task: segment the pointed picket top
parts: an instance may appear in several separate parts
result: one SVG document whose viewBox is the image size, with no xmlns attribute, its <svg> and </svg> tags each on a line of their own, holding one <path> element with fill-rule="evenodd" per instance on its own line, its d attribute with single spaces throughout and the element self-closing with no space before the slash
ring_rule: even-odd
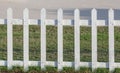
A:
<svg viewBox="0 0 120 73">
<path fill-rule="evenodd" d="M 61 7 L 59 10 L 58 8 L 57 14 L 58 24 L 61 24 L 62 26 L 63 14 L 63 9 Z"/>
<path fill-rule="evenodd" d="M 42 7 L 41 12 L 46 12 L 46 10 L 47 9 L 43 8 Z"/>
<path fill-rule="evenodd" d="M 74 12 L 75 17 L 76 16 L 80 14 L 80 13 L 79 9 L 75 9 Z"/>
<path fill-rule="evenodd" d="M 27 8 L 25 8 L 24 11 L 29 11 L 29 9 Z"/>
<path fill-rule="evenodd" d="M 63 14 L 63 10 L 64 9 L 60 8 L 58 10 L 58 15 L 62 15 Z"/>
<path fill-rule="evenodd" d="M 96 8 L 94 8 L 93 7 L 92 12 L 97 12 Z"/>
<path fill-rule="evenodd" d="M 46 17 L 46 10 L 47 9 L 43 8 L 41 10 L 41 19 L 45 19 Z"/>
<path fill-rule="evenodd" d="M 113 13 L 115 11 L 111 8 L 110 7 L 109 12 Z"/>
<path fill-rule="evenodd" d="M 114 13 L 114 11 L 111 7 L 111 9 L 109 9 L 109 15 L 111 16 L 112 15 L 113 17 Z"/>
<path fill-rule="evenodd" d="M 41 20 L 44 20 L 46 17 L 46 9 L 44 8 L 41 9 L 41 15 L 40 13 L 41 17 Z"/>
<path fill-rule="evenodd" d="M 97 11 L 94 7 L 92 10 L 92 14 L 93 16 L 97 15 Z"/>
<path fill-rule="evenodd" d="M 79 9 L 75 9 L 74 12 L 74 13 L 78 13 L 79 11 Z"/>
<path fill-rule="evenodd" d="M 74 12 L 74 16 L 76 17 L 80 16 L 80 12 L 79 9 L 75 9 Z"/>
<path fill-rule="evenodd" d="M 58 17 L 63 18 L 63 9 L 61 8 L 59 9 L 58 10 Z"/>
<path fill-rule="evenodd" d="M 79 9 L 75 9 L 74 12 L 74 25 L 79 25 L 80 13 Z"/>
<path fill-rule="evenodd" d="M 29 16 L 29 9 L 27 8 L 25 8 L 23 12 L 24 19 L 28 18 L 27 19 L 30 17 Z"/>
<path fill-rule="evenodd" d="M 59 8 L 58 11 L 58 13 L 63 13 L 63 9 L 61 8 Z"/>
<path fill-rule="evenodd" d="M 12 19 L 13 15 L 13 11 L 12 8 L 8 8 L 7 11 L 7 17 L 8 19 Z"/>
<path fill-rule="evenodd" d="M 9 12 L 13 12 L 12 8 L 8 8 L 7 10 L 8 14 Z"/>
<path fill-rule="evenodd" d="M 91 17 L 92 22 L 92 26 L 93 25 L 95 24 L 96 26 L 97 15 L 97 11 L 94 7 L 94 9 L 92 9 L 91 14 L 92 19 Z"/>
<path fill-rule="evenodd" d="M 27 8 L 25 8 L 24 11 L 24 13 L 29 13 L 29 9 Z"/>
<path fill-rule="evenodd" d="M 111 7 L 111 9 L 109 9 L 108 13 L 109 11 L 109 24 L 112 23 L 110 22 L 114 20 L 114 11 Z"/>
</svg>

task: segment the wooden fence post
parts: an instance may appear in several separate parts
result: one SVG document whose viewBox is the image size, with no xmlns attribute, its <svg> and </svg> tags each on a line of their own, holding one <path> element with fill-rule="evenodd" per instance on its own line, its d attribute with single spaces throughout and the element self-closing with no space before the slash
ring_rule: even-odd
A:
<svg viewBox="0 0 120 73">
<path fill-rule="evenodd" d="M 46 56 L 46 26 L 45 22 L 46 16 L 46 9 L 43 8 L 41 11 L 41 69 L 44 70 L 45 70 Z"/>
<path fill-rule="evenodd" d="M 96 9 L 92 9 L 92 12 L 91 17 L 92 15 L 91 22 L 92 22 L 91 26 L 92 30 L 91 28 L 92 32 L 91 30 L 92 34 L 92 71 L 97 68 L 97 13 Z"/>
<path fill-rule="evenodd" d="M 110 72 L 114 70 L 114 22 L 113 24 L 114 20 L 114 12 L 111 8 L 109 11 L 109 16 L 108 14 L 109 18 L 109 70 Z"/>
<path fill-rule="evenodd" d="M 23 21 L 24 19 L 23 25 L 24 23 L 23 28 L 23 39 L 24 43 L 23 41 L 23 46 L 24 56 L 23 54 L 24 58 L 24 64 L 23 62 L 24 66 L 24 70 L 27 71 L 28 70 L 29 62 L 29 11 L 26 7 L 26 9 L 24 9 L 23 14 Z"/>
<path fill-rule="evenodd" d="M 12 67 L 13 62 L 12 64 L 13 61 L 13 28 L 12 24 L 13 16 L 13 12 L 12 8 L 8 8 L 7 11 L 7 65 L 8 69 L 11 69 Z"/>
<path fill-rule="evenodd" d="M 58 17 L 58 28 L 57 32 L 58 36 L 57 34 L 58 38 L 58 70 L 61 71 L 62 69 L 63 63 L 62 65 L 63 61 L 63 22 L 62 24 L 63 20 L 63 10 L 62 9 L 58 9 L 58 15 L 57 13 Z"/>
<path fill-rule="evenodd" d="M 79 9 L 76 9 L 74 12 L 74 45 L 75 43 L 74 47 L 74 51 L 75 59 L 74 57 L 75 63 L 74 62 L 75 67 L 75 70 L 78 70 L 79 69 L 80 57 L 80 25 L 79 27 L 80 14 Z"/>
</svg>

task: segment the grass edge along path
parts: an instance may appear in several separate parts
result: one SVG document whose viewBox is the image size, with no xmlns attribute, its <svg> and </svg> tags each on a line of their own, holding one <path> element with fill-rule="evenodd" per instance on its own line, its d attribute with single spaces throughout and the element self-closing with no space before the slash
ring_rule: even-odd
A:
<svg viewBox="0 0 120 73">
<path fill-rule="evenodd" d="M 98 68 L 92 72 L 92 69 L 87 67 L 82 67 L 77 71 L 75 71 L 73 67 L 64 67 L 62 71 L 58 72 L 56 67 L 48 66 L 46 66 L 46 70 L 43 71 L 39 68 L 41 67 L 36 67 L 32 66 L 34 67 L 29 67 L 29 70 L 26 72 L 24 72 L 23 67 L 15 66 L 14 65 L 13 69 L 9 70 L 7 70 L 7 67 L 3 66 L 4 67 L 0 67 L 0 73 L 110 73 L 108 68 Z M 120 73 L 120 69 L 118 68 L 117 68 L 112 72 L 115 73 Z"/>
</svg>

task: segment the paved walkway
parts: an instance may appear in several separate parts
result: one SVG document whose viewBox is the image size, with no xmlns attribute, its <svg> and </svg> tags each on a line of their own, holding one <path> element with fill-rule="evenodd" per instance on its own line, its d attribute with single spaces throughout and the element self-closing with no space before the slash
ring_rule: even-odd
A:
<svg viewBox="0 0 120 73">
<path fill-rule="evenodd" d="M 61 8 L 59 7 L 64 8 L 120 8 L 120 0 L 0 0 L 0 6 L 9 7 L 9 6 L 17 8 L 22 8 L 26 7 L 31 8 L 37 8 L 35 9 L 44 8 L 42 7 L 50 9 L 53 8 L 51 9 Z"/>
<path fill-rule="evenodd" d="M 109 8 L 120 9 L 120 0 L 0 0 L 0 16 L 1 14 L 0 19 L 1 17 L 4 18 L 6 17 L 6 10 L 8 7 L 12 7 L 14 10 L 14 14 L 16 18 L 21 17 L 22 17 L 22 10 L 25 8 L 29 8 L 31 12 L 29 13 L 33 14 L 35 14 L 30 16 L 34 18 L 39 18 L 39 11 L 41 8 L 45 8 L 52 11 L 55 11 L 55 9 L 62 8 L 66 10 L 71 10 L 77 8 L 81 9 L 88 8 L 86 9 L 93 8 L 98 8 L 107 9 Z"/>
</svg>

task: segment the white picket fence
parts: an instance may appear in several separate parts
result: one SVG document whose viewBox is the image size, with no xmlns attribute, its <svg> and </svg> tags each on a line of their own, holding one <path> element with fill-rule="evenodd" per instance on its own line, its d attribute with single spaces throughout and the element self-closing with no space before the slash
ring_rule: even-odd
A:
<svg viewBox="0 0 120 73">
<path fill-rule="evenodd" d="M 9 70 L 10 68 L 11 70 L 12 66 L 23 66 L 25 71 L 27 71 L 29 66 L 39 66 L 42 68 L 40 69 L 45 69 L 45 65 L 46 67 L 47 65 L 57 67 L 59 71 L 62 70 L 63 67 L 74 67 L 76 71 L 80 67 L 91 67 L 92 69 L 93 70 L 97 68 L 109 68 L 109 71 L 111 71 L 115 69 L 116 68 L 120 68 L 120 63 L 115 63 L 114 59 L 114 26 L 120 26 L 120 20 L 114 20 L 114 10 L 111 9 L 108 11 L 109 25 L 107 25 L 105 24 L 105 20 L 97 20 L 97 11 L 96 9 L 92 9 L 91 12 L 91 25 L 88 24 L 88 20 L 80 20 L 80 11 L 79 9 L 75 9 L 74 12 L 74 19 L 63 19 L 63 11 L 62 9 L 58 9 L 57 16 L 57 24 L 58 30 L 57 28 L 57 33 L 58 39 L 57 37 L 58 44 L 57 42 L 58 46 L 57 48 L 58 52 L 57 62 L 55 61 L 46 61 L 46 25 L 56 25 L 56 18 L 55 20 L 51 19 L 46 19 L 46 9 L 43 8 L 41 11 L 40 15 L 41 15 L 40 19 L 29 19 L 29 10 L 26 8 L 23 12 L 23 18 L 21 19 L 13 19 L 13 11 L 10 7 L 7 11 L 7 20 L 5 19 L 0 19 L 0 24 L 7 24 L 7 61 L 3 60 L 0 60 L 0 66 L 7 66 Z M 39 25 L 41 26 L 41 47 L 40 49 L 41 51 L 40 57 L 41 55 L 41 60 L 39 61 L 29 61 L 29 25 L 32 25 L 30 24 L 35 25 Z M 97 26 L 108 26 L 109 34 L 109 62 L 98 62 L 97 59 Z M 92 45 L 91 50 L 92 48 L 92 62 L 84 62 L 80 61 L 80 34 L 80 26 L 91 26 L 92 39 L 91 41 Z M 63 27 L 64 25 L 68 25 L 73 26 L 73 25 L 72 21 L 74 20 L 74 57 L 74 62 L 69 62 L 63 61 Z M 13 30 L 12 25 L 23 25 L 23 49 L 24 53 L 23 58 L 24 56 L 23 61 L 17 60 L 13 60 Z M 40 21 L 40 24 L 39 23 Z"/>
</svg>

